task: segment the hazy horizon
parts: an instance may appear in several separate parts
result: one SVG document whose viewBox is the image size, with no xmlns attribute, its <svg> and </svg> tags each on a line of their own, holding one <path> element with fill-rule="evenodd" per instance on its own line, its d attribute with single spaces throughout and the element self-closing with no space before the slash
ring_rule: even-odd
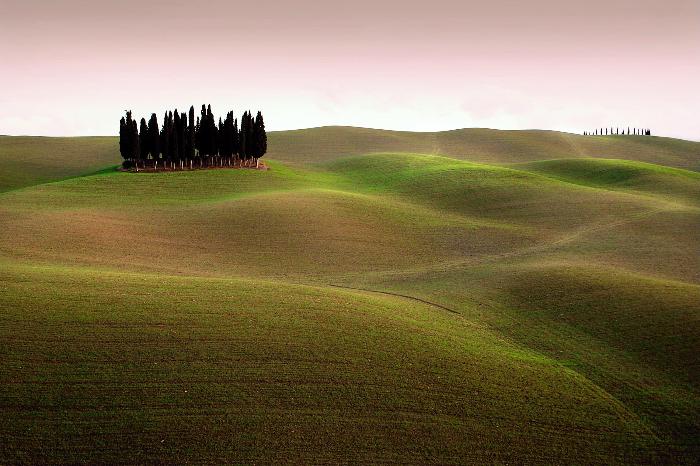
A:
<svg viewBox="0 0 700 466">
<path fill-rule="evenodd" d="M 563 4 L 550 0 L 538 0 L 525 4 L 511 0 L 473 3 L 439 0 L 428 5 L 384 0 L 336 4 L 311 0 L 271 4 L 239 5 L 219 0 L 205 3 L 125 0 L 119 3 L 72 0 L 50 2 L 6 0 L 0 22 L 0 49 L 7 72 L 0 76 L 0 134 L 60 136 L 116 135 L 123 110 L 131 109 L 138 118 L 168 110 L 210 103 L 218 116 L 226 111 L 263 110 L 270 131 L 340 125 L 411 131 L 435 131 L 477 127 L 510 130 L 541 129 L 576 133 L 606 126 L 650 128 L 655 135 L 700 140 L 700 123 L 694 110 L 700 106 L 696 85 L 700 77 L 700 5 L 697 1 L 679 0 L 664 3 L 623 0 L 610 5 L 602 1 Z"/>
<path fill-rule="evenodd" d="M 555 132 L 576 135 L 583 135 L 579 132 L 574 132 L 541 128 L 527 128 L 517 129 L 478 127 L 451 128 L 436 130 L 410 130 L 396 129 L 378 128 L 363 126 L 354 126 L 338 124 L 336 125 L 326 125 L 298 128 L 280 129 L 267 131 L 268 135 L 270 133 L 301 131 L 328 128 L 351 128 L 381 131 L 404 132 L 427 133 L 433 133 L 468 130 L 503 131 L 532 131 Z M 41 135 L 24 133 L 12 134 L 0 133 L 0 136 L 13 137 L 44 137 L 49 138 L 72 137 L 83 137 L 87 138 L 94 137 L 113 137 L 117 138 L 119 134 L 89 134 L 68 136 L 62 135 Z M 696 139 L 692 138 L 682 138 L 659 134 L 652 134 L 652 136 L 665 137 L 687 140 L 693 142 L 700 142 L 700 138 Z M 620 127 L 620 133 L 622 133 L 622 127 Z M 158 121 L 162 123 L 161 118 Z"/>
</svg>

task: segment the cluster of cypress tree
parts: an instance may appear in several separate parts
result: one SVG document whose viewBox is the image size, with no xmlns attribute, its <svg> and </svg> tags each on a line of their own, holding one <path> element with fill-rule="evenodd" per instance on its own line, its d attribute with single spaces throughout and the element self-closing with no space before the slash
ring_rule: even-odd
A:
<svg viewBox="0 0 700 466">
<path fill-rule="evenodd" d="M 155 170 L 162 169 L 185 169 L 232 166 L 259 166 L 259 159 L 267 152 L 267 138 L 263 117 L 260 111 L 253 119 L 251 112 L 245 112 L 241 118 L 240 129 L 232 111 L 228 112 L 224 120 L 219 118 L 218 125 L 209 105 L 202 105 L 201 114 L 195 121 L 194 107 L 190 108 L 189 115 L 177 111 L 165 113 L 162 127 L 159 127 L 156 113 L 152 114 L 148 122 L 143 117 L 138 124 L 129 110 L 120 121 L 120 152 L 124 160 L 123 167 L 128 169 L 151 168 Z"/>
<path fill-rule="evenodd" d="M 609 128 L 605 128 L 595 129 L 593 132 L 589 131 L 584 131 L 583 135 L 623 135 L 641 135 L 650 136 L 651 134 L 651 129 L 632 128 L 628 127 L 626 133 L 623 127 L 621 131 L 619 127 L 615 128 L 611 127 Z"/>
</svg>

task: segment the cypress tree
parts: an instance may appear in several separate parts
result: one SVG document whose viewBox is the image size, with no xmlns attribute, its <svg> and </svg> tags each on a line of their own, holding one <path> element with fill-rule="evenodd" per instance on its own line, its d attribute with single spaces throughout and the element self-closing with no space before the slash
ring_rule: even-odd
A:
<svg viewBox="0 0 700 466">
<path fill-rule="evenodd" d="M 139 156 L 136 165 L 137 172 L 138 170 L 138 165 L 139 161 L 144 164 L 148 156 L 150 150 L 148 128 L 145 118 L 141 118 L 140 122 L 139 135 Z"/>
<path fill-rule="evenodd" d="M 135 119 L 132 119 L 131 124 L 130 130 L 131 152 L 130 156 L 132 163 L 138 167 L 137 163 L 140 153 L 140 143 L 139 136 L 138 125 Z"/>
<path fill-rule="evenodd" d="M 248 113 L 244 112 L 241 118 L 241 122 L 239 134 L 239 151 L 241 162 L 243 165 L 247 159 L 248 143 L 248 131 L 247 127 L 249 119 L 248 118 Z"/>
<path fill-rule="evenodd" d="M 176 108 L 174 112 L 174 118 L 172 121 L 171 135 L 172 147 L 172 156 L 173 164 L 179 163 L 179 156 L 181 151 L 180 146 L 179 133 L 180 135 L 180 115 Z"/>
<path fill-rule="evenodd" d="M 201 110 L 201 113 L 198 122 L 198 147 L 200 162 L 200 167 L 203 165 L 204 159 L 207 153 L 207 136 L 206 113 L 206 107 L 203 103 Z"/>
<path fill-rule="evenodd" d="M 216 143 L 216 137 L 213 130 L 212 125 L 213 115 L 211 109 L 211 105 L 209 104 L 206 109 L 205 113 L 205 117 L 203 125 L 206 129 L 205 148 L 205 155 L 209 157 L 213 156 L 215 151 Z M 211 165 L 211 159 L 209 159 L 209 165 Z"/>
<path fill-rule="evenodd" d="M 190 168 L 192 168 L 192 160 L 195 155 L 195 125 L 194 108 L 195 107 L 191 106 L 189 112 L 189 117 L 188 121 L 189 125 L 187 131 L 188 136 L 187 139 L 188 143 L 187 152 L 187 156 L 190 160 Z"/>
<path fill-rule="evenodd" d="M 254 126 L 254 144 L 255 150 L 256 168 L 258 165 L 258 159 L 262 157 L 267 151 L 267 139 L 263 117 L 260 111 L 258 111 L 255 119 Z"/>
<path fill-rule="evenodd" d="M 160 156 L 160 148 L 159 127 L 156 113 L 153 113 L 150 119 L 148 124 L 149 144 L 148 143 L 150 156 L 154 161 L 154 168 L 157 164 L 157 161 Z"/>
<path fill-rule="evenodd" d="M 178 132 L 179 142 L 179 152 L 178 157 L 180 161 L 180 168 L 183 168 L 183 166 L 188 157 L 187 138 L 187 115 L 183 112 L 180 116 L 180 126 Z"/>
<path fill-rule="evenodd" d="M 174 115 L 171 110 L 169 113 L 169 129 L 168 133 L 170 154 L 169 158 L 171 165 L 172 169 L 177 158 L 177 152 L 178 152 L 176 136 L 176 129 L 174 119 Z"/>
<path fill-rule="evenodd" d="M 164 166 L 166 164 L 169 157 L 169 138 L 167 137 L 168 119 L 168 112 L 166 111 L 164 115 L 163 125 L 160 131 L 160 144 L 163 162 Z"/>
<path fill-rule="evenodd" d="M 231 131 L 232 133 L 232 154 L 237 160 L 239 157 L 240 146 L 239 139 L 238 120 L 233 118 L 233 126 Z M 233 116 L 233 112 L 232 113 Z"/>
<path fill-rule="evenodd" d="M 120 124 L 120 153 L 124 161 L 122 165 L 125 168 L 132 168 L 134 161 L 138 156 L 139 150 L 139 144 L 138 127 L 136 121 L 132 119 L 132 111 L 126 111 L 126 118 L 121 117 Z"/>
<path fill-rule="evenodd" d="M 219 117 L 218 128 L 217 148 L 219 156 L 219 162 L 221 166 L 221 160 L 226 154 L 226 141 L 225 134 L 224 125 L 223 121 L 221 117 Z"/>
<path fill-rule="evenodd" d="M 119 135 L 120 135 L 119 142 L 120 154 L 125 161 L 126 161 L 128 150 L 128 135 L 125 118 L 123 116 L 120 120 L 120 124 Z"/>
<path fill-rule="evenodd" d="M 200 117 L 197 117 L 196 121 L 195 132 L 195 139 L 196 155 L 195 155 L 199 162 L 201 167 L 201 155 L 202 157 L 201 148 L 201 122 Z"/>
</svg>

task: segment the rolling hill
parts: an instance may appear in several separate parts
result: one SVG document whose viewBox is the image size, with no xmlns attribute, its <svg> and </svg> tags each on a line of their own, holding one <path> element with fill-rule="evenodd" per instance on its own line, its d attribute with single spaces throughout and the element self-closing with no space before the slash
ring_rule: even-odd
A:
<svg viewBox="0 0 700 466">
<path fill-rule="evenodd" d="M 371 462 L 432 463 L 696 463 L 700 454 L 700 256 L 700 143 L 653 137 L 586 137 L 546 131 L 457 130 L 439 133 L 414 133 L 330 127 L 270 134 L 269 171 L 231 170 L 133 174 L 108 169 L 119 162 L 115 138 L 0 138 L 0 361 L 0 415 L 0 456 L 3 462 L 175 463 L 194 462 L 276 463 Z"/>
</svg>

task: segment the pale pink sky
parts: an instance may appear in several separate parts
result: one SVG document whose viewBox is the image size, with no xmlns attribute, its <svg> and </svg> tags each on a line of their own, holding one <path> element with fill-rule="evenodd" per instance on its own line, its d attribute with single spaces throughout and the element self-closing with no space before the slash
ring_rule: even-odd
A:
<svg viewBox="0 0 700 466">
<path fill-rule="evenodd" d="M 338 124 L 405 130 L 433 130 L 473 127 L 512 129 L 542 128 L 577 132 L 606 125 L 651 127 L 657 134 L 700 140 L 700 0 L 639 0 L 568 2 L 552 0 L 425 1 L 361 0 L 339 2 L 314 0 L 280 2 L 254 1 L 174 1 L 0 0 L 0 134 L 73 135 L 115 134 L 122 111 L 130 107 L 139 117 L 177 107 L 183 112 L 191 104 L 211 103 L 215 113 L 262 109 L 270 130 Z"/>
</svg>

